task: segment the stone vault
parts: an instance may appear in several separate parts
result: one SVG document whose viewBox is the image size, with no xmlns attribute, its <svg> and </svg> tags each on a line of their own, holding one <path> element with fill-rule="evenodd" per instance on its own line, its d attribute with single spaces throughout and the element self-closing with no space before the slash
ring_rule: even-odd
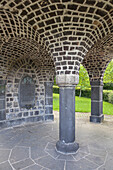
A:
<svg viewBox="0 0 113 170">
<path fill-rule="evenodd" d="M 55 75 L 56 75 L 56 81 L 60 88 L 60 139 L 56 146 L 58 151 L 65 152 L 70 152 L 78 150 L 78 145 L 75 141 L 75 119 L 74 115 L 75 111 L 75 86 L 79 81 L 79 74 L 80 64 L 82 63 L 88 72 L 92 88 L 92 108 L 90 120 L 94 122 L 100 122 L 103 120 L 102 103 L 103 77 L 106 67 L 113 57 L 113 0 L 1 0 L 0 3 L 0 81 L 1 87 L 0 98 L 1 102 L 0 107 L 0 111 L 1 125 L 4 126 L 19 124 L 21 122 L 53 119 L 52 108 L 52 87 Z M 34 82 L 35 90 L 34 99 L 34 103 L 32 107 L 28 107 L 22 108 L 19 102 L 19 89 L 22 78 L 26 77 Z"/>
</svg>

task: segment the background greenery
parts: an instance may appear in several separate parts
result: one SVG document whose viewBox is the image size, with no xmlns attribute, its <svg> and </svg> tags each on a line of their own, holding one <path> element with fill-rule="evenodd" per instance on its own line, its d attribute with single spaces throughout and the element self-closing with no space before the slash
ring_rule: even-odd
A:
<svg viewBox="0 0 113 170">
<path fill-rule="evenodd" d="M 91 112 L 91 99 L 87 98 L 81 97 L 76 96 L 75 99 L 76 103 L 75 101 L 75 108 L 76 112 Z M 113 105 L 107 102 L 103 102 L 103 113 L 109 115 L 113 115 Z M 59 94 L 53 94 L 53 110 L 59 111 Z"/>
<path fill-rule="evenodd" d="M 85 68 L 81 65 L 80 64 L 79 79 L 79 83 L 76 87 L 76 96 L 82 97 L 91 98 L 91 88 L 88 74 Z M 103 78 L 104 85 L 103 90 L 104 88 L 103 93 L 103 100 L 113 104 L 113 59 L 109 64 L 104 74 L 104 80 Z M 56 84 L 56 79 L 54 82 L 53 93 L 59 94 L 59 88 Z"/>
<path fill-rule="evenodd" d="M 76 112 L 91 112 L 91 88 L 88 74 L 85 68 L 81 65 L 80 64 L 79 79 L 79 83 L 76 87 Z M 109 64 L 104 74 L 104 78 L 103 80 L 104 84 L 103 97 L 103 112 L 104 114 L 113 115 L 113 59 Z M 58 111 L 59 109 L 59 88 L 56 84 L 56 80 L 55 78 L 53 89 L 53 109 Z"/>
</svg>

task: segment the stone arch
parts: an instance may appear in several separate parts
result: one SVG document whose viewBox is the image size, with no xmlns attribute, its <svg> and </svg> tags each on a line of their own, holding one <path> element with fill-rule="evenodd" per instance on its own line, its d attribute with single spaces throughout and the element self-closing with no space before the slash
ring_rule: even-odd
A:
<svg viewBox="0 0 113 170">
<path fill-rule="evenodd" d="M 30 60 L 32 59 L 24 57 L 20 59 L 19 59 L 11 65 L 9 72 L 7 76 L 6 95 L 6 118 L 7 120 L 16 119 L 20 118 L 20 119 L 24 118 L 33 119 L 31 118 L 33 115 L 34 119 L 38 119 L 35 117 L 39 116 L 37 117 L 42 120 L 47 119 L 53 119 L 52 108 L 52 103 L 48 112 L 46 110 L 50 107 L 49 106 L 47 102 L 45 104 L 45 101 L 49 100 L 45 96 L 46 89 L 45 84 L 47 82 L 52 83 L 54 79 L 55 73 L 54 67 L 50 65 L 41 66 L 39 62 L 38 65 L 35 60 Z M 33 107 L 29 108 L 22 108 L 19 103 L 19 86 L 22 79 L 26 75 L 31 77 L 33 80 L 35 84 L 35 102 Z M 50 96 L 49 98 L 50 101 Z"/>
<path fill-rule="evenodd" d="M 108 35 L 104 38 L 97 42 L 86 55 L 82 63 L 87 70 L 90 78 L 90 81 L 103 81 L 103 79 L 104 73 L 108 64 L 111 60 L 113 57 L 113 52 L 112 54 L 113 46 L 113 34 L 110 34 Z"/>
<path fill-rule="evenodd" d="M 48 50 L 45 47 L 44 43 L 37 32 L 27 23 L 24 22 L 19 16 L 15 15 L 11 12 L 7 10 L 1 9 L 0 10 L 0 24 L 0 53 L 1 57 L 2 55 L 0 64 L 1 66 L 1 71 L 4 76 L 6 76 L 8 71 L 9 66 L 10 68 L 11 63 L 20 58 L 24 56 L 37 59 L 38 57 L 38 60 L 42 60 L 40 62 L 46 58 L 46 63 L 47 61 L 52 63 L 51 55 L 50 57 Z"/>
<path fill-rule="evenodd" d="M 48 0 L 44 2 L 40 0 L 39 2 L 35 1 L 31 2 L 27 1 L 23 2 L 14 2 L 16 1 L 9 2 L 5 2 L 5 6 L 3 1 L 1 2 L 1 6 L 6 9 L 9 9 L 10 13 L 14 13 L 22 19 L 26 23 L 30 25 L 37 32 L 38 32 L 41 38 L 50 51 L 53 56 L 57 75 L 65 74 L 78 75 L 79 73 L 79 66 L 83 59 L 85 55 L 94 43 L 95 44 L 99 40 L 104 37 L 108 34 L 112 32 L 113 27 L 112 26 L 112 15 L 113 11 L 112 8 L 113 6 L 111 1 L 98 2 L 98 0 L 91 1 L 87 0 L 75 1 L 69 2 L 71 1 L 62 1 L 62 4 L 59 0 L 57 1 Z M 76 13 L 75 11 L 76 8 Z"/>
<path fill-rule="evenodd" d="M 61 98 L 60 107 L 60 119 L 61 117 L 60 126 L 60 139 L 56 145 L 58 151 L 63 152 L 76 152 L 79 147 L 75 140 L 75 84 L 77 84 L 79 79 L 79 70 L 80 64 L 88 52 L 92 54 L 92 50 L 98 49 L 98 57 L 99 61 L 104 64 L 106 59 L 106 52 L 102 50 L 104 43 L 102 47 L 100 41 L 104 38 L 112 34 L 113 30 L 113 5 L 112 0 L 107 1 L 107 0 L 100 1 L 96 0 L 58 0 L 27 0 L 23 1 L 15 0 L 7 1 L 1 0 L 0 4 L 2 9 L 7 10 L 12 14 L 19 18 L 25 23 L 30 25 L 30 29 L 35 31 L 37 33 L 42 41 L 42 49 L 45 49 L 46 46 L 45 55 L 46 51 L 51 59 L 50 61 L 54 60 L 56 72 L 56 79 L 57 83 L 60 87 L 60 100 Z M 7 47 L 6 53 L 4 52 L 3 59 L 3 63 L 2 68 L 8 65 L 6 61 L 13 55 L 11 51 L 11 55 L 7 53 L 8 49 Z M 98 75 L 95 71 L 91 73 L 91 79 L 96 81 L 96 78 L 101 78 L 100 74 Z M 99 112 L 98 116 L 93 116 L 94 120 L 100 121 L 103 119 L 103 115 Z M 99 87 L 103 85 L 99 82 L 100 84 L 96 83 L 99 85 L 98 91 L 103 88 Z M 93 58 L 87 55 L 90 64 L 90 58 L 94 59 Z M 40 61 L 45 61 L 42 56 Z M 99 48 L 96 46 L 100 44 L 101 48 Z M 31 58 L 35 60 L 34 54 Z M 104 54 L 104 58 L 99 56 Z M 42 66 L 47 67 L 42 62 Z M 50 66 L 48 61 L 48 66 L 52 67 L 52 63 Z M 5 25 L 2 21 L 2 27 Z M 27 36 L 26 40 L 27 42 L 29 38 Z M 6 35 L 8 27 L 6 27 Z M 22 53 L 20 45 L 19 49 Z M 7 46 L 6 41 L 4 46 Z M 11 47 L 10 50 L 14 51 Z M 33 39 L 32 44 L 33 41 L 38 42 Z M 35 51 L 35 45 L 33 49 Z M 0 53 L 4 51 L 2 49 Z M 6 19 L 5 23 L 8 21 Z M 97 54 L 96 52 L 94 56 Z M 49 98 L 49 96 L 46 97 Z"/>
</svg>

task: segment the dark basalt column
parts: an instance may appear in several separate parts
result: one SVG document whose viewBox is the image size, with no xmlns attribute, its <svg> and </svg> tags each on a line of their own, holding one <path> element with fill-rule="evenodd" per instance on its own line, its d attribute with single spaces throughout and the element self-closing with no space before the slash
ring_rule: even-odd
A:
<svg viewBox="0 0 113 170">
<path fill-rule="evenodd" d="M 91 111 L 90 122 L 99 123 L 101 123 L 102 122 L 104 118 L 103 111 L 103 82 L 99 81 L 92 81 L 91 83 L 90 81 L 91 87 Z"/>
<path fill-rule="evenodd" d="M 0 80 L 0 121 L 5 120 L 6 119 L 6 115 L 5 104 L 5 89 L 6 81 L 4 80 Z"/>
<path fill-rule="evenodd" d="M 77 151 L 79 147 L 78 143 L 75 142 L 75 86 L 60 86 L 59 93 L 60 91 L 60 112 L 59 129 L 59 141 L 56 143 L 56 147 L 57 151 L 65 153 L 73 153 Z"/>
</svg>

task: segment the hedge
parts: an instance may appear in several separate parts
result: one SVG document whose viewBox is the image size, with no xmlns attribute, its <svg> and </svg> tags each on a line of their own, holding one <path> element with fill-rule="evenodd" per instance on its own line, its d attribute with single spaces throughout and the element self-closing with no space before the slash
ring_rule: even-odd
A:
<svg viewBox="0 0 113 170">
<path fill-rule="evenodd" d="M 108 90 L 113 90 L 113 83 L 104 83 L 103 89 Z"/>
<path fill-rule="evenodd" d="M 103 100 L 110 103 L 113 103 L 113 91 L 111 90 L 103 90 Z M 90 89 L 86 89 L 82 90 L 81 97 L 91 98 L 91 89 L 89 88 Z M 59 87 L 57 86 L 53 86 L 53 93 L 59 94 Z M 80 88 L 76 88 L 76 96 L 79 96 L 80 92 Z"/>
</svg>

